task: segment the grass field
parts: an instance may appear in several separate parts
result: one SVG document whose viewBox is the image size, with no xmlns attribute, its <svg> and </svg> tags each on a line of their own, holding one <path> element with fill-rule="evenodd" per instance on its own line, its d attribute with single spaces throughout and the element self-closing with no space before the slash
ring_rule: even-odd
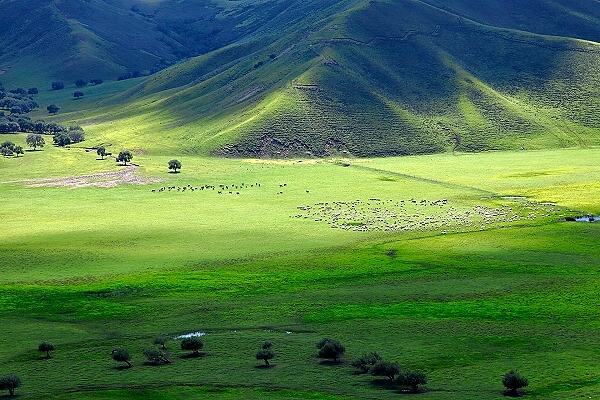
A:
<svg viewBox="0 0 600 400">
<path fill-rule="evenodd" d="M 505 152 L 374 159 L 278 161 L 221 159 L 181 156 L 182 173 L 172 174 L 167 169 L 168 156 L 135 154 L 135 177 L 161 179 L 144 185 L 122 184 L 107 189 L 104 172 L 123 172 L 123 167 L 76 147 L 63 149 L 46 146 L 42 151 L 28 152 L 21 158 L 0 158 L 0 316 L 0 374 L 17 373 L 24 383 L 17 391 L 21 398 L 83 399 L 296 398 L 404 398 L 399 388 L 369 375 L 358 374 L 349 363 L 363 353 L 374 350 L 405 368 L 426 371 L 430 381 L 424 393 L 410 396 L 426 399 L 502 399 L 502 375 L 514 367 L 529 379 L 527 398 L 546 399 L 596 398 L 600 393 L 599 226 L 593 223 L 563 222 L 564 217 L 599 212 L 600 149 Z M 161 366 L 146 365 L 142 352 L 160 334 L 168 335 L 172 363 Z M 325 336 L 340 338 L 347 351 L 338 366 L 317 359 L 315 343 Z M 204 356 L 187 358 L 174 337 L 192 332 L 205 332 Z M 272 368 L 261 368 L 254 355 L 264 340 L 272 340 L 276 354 Z M 115 346 L 128 347 L 134 367 L 124 369 L 109 357 Z M 91 175 L 87 183 L 101 185 L 72 188 L 72 181 L 46 179 Z M 42 339 L 57 345 L 49 360 L 36 350 Z M 24 135 L 1 135 L 0 141 L 9 140 L 25 145 Z"/>
</svg>

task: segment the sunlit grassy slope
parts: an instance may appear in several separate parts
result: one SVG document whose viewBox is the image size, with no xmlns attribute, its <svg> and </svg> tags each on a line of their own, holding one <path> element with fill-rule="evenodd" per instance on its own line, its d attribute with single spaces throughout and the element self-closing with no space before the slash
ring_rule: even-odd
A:
<svg viewBox="0 0 600 400">
<path fill-rule="evenodd" d="M 42 179 L 118 171 L 123 167 L 76 147 L 65 149 L 46 146 L 42 151 L 28 152 L 20 158 L 0 158 L 0 319 L 0 336 L 6 345 L 0 347 L 0 374 L 17 373 L 24 383 L 17 391 L 21 399 L 208 398 L 399 398 L 398 389 L 368 375 L 357 374 L 349 363 L 363 353 L 374 350 L 405 368 L 424 370 L 430 379 L 422 399 L 502 399 L 501 375 L 514 367 L 529 378 L 528 399 L 576 399 L 596 396 L 600 389 L 598 287 L 599 230 L 597 224 L 561 222 L 562 216 L 598 212 L 599 149 L 501 152 L 353 160 L 236 160 L 177 155 L 184 166 L 179 174 L 167 173 L 169 155 L 135 154 L 136 176 L 164 180 L 139 186 L 125 184 L 112 188 L 28 187 Z M 168 335 L 172 364 L 157 367 L 144 364 L 143 351 L 159 333 Z M 341 339 L 347 350 L 340 365 L 319 362 L 314 344 L 325 335 Z M 403 199 L 419 224 L 411 230 L 375 230 L 379 219 L 399 213 Z M 194 331 L 206 332 L 203 358 L 186 358 L 174 336 Z M 519 219 L 459 226 L 466 212 L 496 214 L 509 207 Z M 347 226 L 362 228 L 361 216 L 373 221 L 370 231 L 334 228 L 331 217 L 351 206 L 357 211 Z M 253 355 L 264 340 L 272 340 L 277 355 L 270 369 L 260 368 Z M 108 355 L 115 346 L 127 346 L 133 357 L 131 370 L 120 368 Z M 461 216 L 445 228 L 420 229 L 442 215 Z M 40 340 L 52 341 L 57 346 L 49 360 L 36 351 Z M 24 146 L 25 135 L 1 135 L 0 141 L 10 140 Z M 308 207 L 321 216 L 303 217 Z M 213 184 L 217 189 L 190 190 Z M 445 207 L 430 203 L 446 199 Z M 532 202 L 512 197 L 526 195 Z"/>
<path fill-rule="evenodd" d="M 271 35 L 266 33 L 177 65 L 150 77 L 121 96 L 104 103 L 104 108 L 85 110 L 94 115 L 81 121 L 96 139 L 158 154 L 165 148 L 187 153 L 253 157 L 318 156 L 337 154 L 369 156 L 420 154 L 456 150 L 467 151 L 597 146 L 598 142 L 598 74 L 600 48 L 594 40 L 598 35 L 590 24 L 587 36 L 574 28 L 574 37 L 568 37 L 568 27 L 553 25 L 544 12 L 538 25 L 518 24 L 507 16 L 499 27 L 475 14 L 409 0 L 390 2 L 338 2 L 288 25 L 281 23 L 282 32 Z M 548 13 L 557 12 L 550 3 L 538 5 Z M 574 26 L 579 14 L 572 13 L 568 22 Z M 520 9 L 522 16 L 534 10 Z"/>
</svg>

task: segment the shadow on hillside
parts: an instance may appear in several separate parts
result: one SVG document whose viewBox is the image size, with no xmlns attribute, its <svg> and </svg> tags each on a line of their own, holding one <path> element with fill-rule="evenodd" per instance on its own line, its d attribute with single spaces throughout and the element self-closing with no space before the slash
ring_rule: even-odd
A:
<svg viewBox="0 0 600 400">
<path fill-rule="evenodd" d="M 187 353 L 180 356 L 180 358 L 185 359 L 202 358 L 207 356 L 209 354 L 207 353 L 199 352 L 201 353 Z"/>
</svg>

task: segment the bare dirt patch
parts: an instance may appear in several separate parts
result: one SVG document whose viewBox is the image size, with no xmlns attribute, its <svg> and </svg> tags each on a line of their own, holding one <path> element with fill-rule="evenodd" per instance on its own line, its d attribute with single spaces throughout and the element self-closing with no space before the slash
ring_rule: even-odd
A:
<svg viewBox="0 0 600 400">
<path fill-rule="evenodd" d="M 136 165 L 129 165 L 118 171 L 101 173 L 81 176 L 52 178 L 43 178 L 18 181 L 26 183 L 26 187 L 67 187 L 71 189 L 86 187 L 103 187 L 108 188 L 123 184 L 144 185 L 163 181 L 163 179 L 142 177 L 135 174 Z"/>
</svg>

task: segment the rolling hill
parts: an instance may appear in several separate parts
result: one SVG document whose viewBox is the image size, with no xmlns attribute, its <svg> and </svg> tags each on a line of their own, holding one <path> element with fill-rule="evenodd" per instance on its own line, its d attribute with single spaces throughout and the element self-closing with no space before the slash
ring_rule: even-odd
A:
<svg viewBox="0 0 600 400">
<path fill-rule="evenodd" d="M 600 91 L 597 71 L 600 64 L 600 7 L 596 1 L 584 0 L 574 5 L 567 1 L 469 1 L 399 0 L 395 1 L 317 0 L 310 2 L 284 0 L 269 2 L 256 1 L 211 3 L 214 21 L 238 21 L 230 37 L 214 50 L 160 71 L 119 96 L 100 100 L 97 107 L 62 118 L 76 118 L 89 129 L 99 142 L 111 142 L 150 152 L 187 152 L 239 157 L 354 156 L 376 156 L 420 154 L 454 150 L 471 151 L 600 145 L 598 108 Z M 115 9 L 123 10 L 134 2 L 114 2 Z M 163 8 L 176 2 L 159 2 Z M 116 60 L 116 55 L 99 59 Z M 143 15 L 139 21 L 153 19 Z"/>
</svg>

